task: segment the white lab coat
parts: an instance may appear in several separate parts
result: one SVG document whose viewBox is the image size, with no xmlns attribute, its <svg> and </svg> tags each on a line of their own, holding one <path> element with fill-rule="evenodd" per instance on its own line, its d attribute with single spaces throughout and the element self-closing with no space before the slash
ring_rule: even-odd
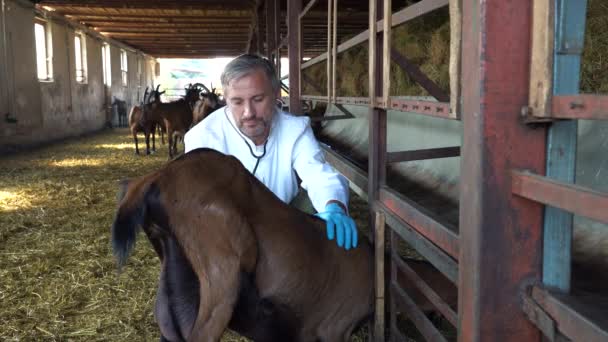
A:
<svg viewBox="0 0 608 342">
<path fill-rule="evenodd" d="M 255 176 L 283 201 L 288 203 L 298 194 L 298 188 L 296 172 L 302 181 L 301 185 L 307 192 L 315 209 L 319 212 L 323 212 L 326 204 L 329 200 L 336 200 L 348 206 L 348 183 L 345 177 L 338 173 L 326 162 L 322 151 L 312 131 L 309 117 L 298 117 L 278 110 L 273 120 L 266 148 L 266 154 L 260 160 Z M 263 155 L 263 146 L 255 146 L 253 142 L 239 131 L 234 122 L 234 118 L 227 107 L 222 107 L 214 112 L 187 132 L 184 138 L 185 152 L 204 147 L 214 149 L 223 153 L 234 156 L 252 173 L 256 163 L 256 158 L 252 156 L 247 144 L 251 147 L 254 153 L 258 156 Z"/>
</svg>

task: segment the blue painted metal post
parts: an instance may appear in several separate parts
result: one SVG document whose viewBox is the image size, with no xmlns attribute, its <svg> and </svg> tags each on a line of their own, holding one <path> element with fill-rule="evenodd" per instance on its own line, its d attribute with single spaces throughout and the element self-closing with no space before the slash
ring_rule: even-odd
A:
<svg viewBox="0 0 608 342">
<path fill-rule="evenodd" d="M 579 93 L 580 65 L 584 37 L 586 6 L 587 0 L 557 0 L 555 8 L 555 43 L 553 77 L 553 95 L 575 94 Z M 545 210 L 544 223 L 543 268 L 543 284 L 568 293 L 570 289 L 572 225 L 573 214 L 557 208 L 547 206 Z M 548 134 L 546 176 L 559 180 L 574 183 L 576 159 L 577 127 L 577 120 L 555 121 L 550 128 Z"/>
</svg>

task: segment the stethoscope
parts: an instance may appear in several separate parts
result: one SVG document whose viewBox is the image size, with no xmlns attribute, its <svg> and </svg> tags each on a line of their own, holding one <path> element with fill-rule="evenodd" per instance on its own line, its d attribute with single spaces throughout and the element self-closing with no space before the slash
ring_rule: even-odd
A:
<svg viewBox="0 0 608 342">
<path fill-rule="evenodd" d="M 263 150 L 262 154 L 258 156 L 254 153 L 252 148 L 240 131 L 236 128 L 228 116 L 227 111 L 227 107 L 224 107 L 224 113 L 228 122 L 229 122 L 231 126 L 237 133 L 240 136 L 247 146 L 250 152 L 251 156 L 252 156 L 256 159 L 256 163 L 252 172 L 254 176 L 259 165 L 260 161 L 266 154 L 267 149 L 267 145 L 269 138 L 269 136 L 266 140 L 263 146 Z"/>
</svg>

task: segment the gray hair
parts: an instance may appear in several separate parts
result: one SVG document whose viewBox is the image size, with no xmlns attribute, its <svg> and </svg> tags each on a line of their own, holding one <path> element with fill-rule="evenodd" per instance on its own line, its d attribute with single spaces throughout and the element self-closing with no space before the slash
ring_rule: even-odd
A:
<svg viewBox="0 0 608 342">
<path fill-rule="evenodd" d="M 276 73 L 275 68 L 269 60 L 263 57 L 253 54 L 243 54 L 230 61 L 226 66 L 221 76 L 221 82 L 224 89 L 226 89 L 231 81 L 240 79 L 255 70 L 262 70 L 270 81 L 272 89 L 276 94 L 281 90 L 281 85 Z"/>
</svg>

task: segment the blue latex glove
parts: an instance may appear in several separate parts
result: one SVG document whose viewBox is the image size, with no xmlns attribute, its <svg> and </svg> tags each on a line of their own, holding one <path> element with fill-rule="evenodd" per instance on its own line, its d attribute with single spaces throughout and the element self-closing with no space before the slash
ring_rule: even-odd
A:
<svg viewBox="0 0 608 342">
<path fill-rule="evenodd" d="M 341 206 L 336 203 L 332 202 L 327 204 L 324 212 L 318 213 L 315 215 L 325 220 L 327 224 L 326 228 L 327 232 L 327 237 L 329 240 L 333 240 L 335 235 L 338 246 L 343 247 L 348 250 L 357 246 L 358 234 L 354 220 L 345 213 Z"/>
</svg>

